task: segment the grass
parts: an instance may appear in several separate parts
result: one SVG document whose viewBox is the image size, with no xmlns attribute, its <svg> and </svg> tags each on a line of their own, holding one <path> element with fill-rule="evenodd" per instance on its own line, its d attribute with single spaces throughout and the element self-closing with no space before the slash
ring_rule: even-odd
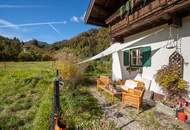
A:
<svg viewBox="0 0 190 130">
<path fill-rule="evenodd" d="M 55 74 L 53 67 L 53 62 L 0 62 L 0 102 L 0 130 L 7 130 L 11 129 L 18 130 L 45 130 L 49 129 L 50 123 L 50 118 L 52 105 L 53 87 L 53 81 Z M 93 96 L 91 96 L 86 86 L 78 86 L 74 89 L 68 84 L 65 89 L 60 91 L 60 99 L 62 118 L 64 122 L 66 122 L 70 130 L 75 129 L 78 127 L 88 130 L 91 129 L 102 130 L 100 129 L 108 130 L 112 130 L 113 124 L 107 121 L 103 118 L 101 109 L 96 100 Z"/>
<path fill-rule="evenodd" d="M 66 88 L 65 88 L 61 95 L 61 106 L 63 115 L 63 119 L 65 119 L 70 128 L 71 129 L 75 129 L 76 126 L 84 128 L 87 128 L 92 125 L 91 123 L 95 120 L 101 119 L 100 118 L 102 114 L 100 107 L 99 107 L 96 99 L 90 95 L 87 88 L 83 86 L 78 86 L 77 88 L 73 89 L 72 90 L 70 86 Z"/>
<path fill-rule="evenodd" d="M 35 129 L 33 130 L 39 129 L 43 130 L 48 129 L 50 111 L 51 107 L 52 85 L 51 85 L 53 80 L 54 74 L 52 67 L 52 62 L 21 62 L 17 63 L 13 62 L 9 62 L 5 63 L 0 63 L 0 102 L 0 129 L 7 130 L 11 129 L 18 130 L 16 129 L 23 130 L 30 130 Z"/>
</svg>

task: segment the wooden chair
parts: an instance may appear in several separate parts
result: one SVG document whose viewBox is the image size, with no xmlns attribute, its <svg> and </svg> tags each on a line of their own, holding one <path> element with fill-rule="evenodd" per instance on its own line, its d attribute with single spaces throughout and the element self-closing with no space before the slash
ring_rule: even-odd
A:
<svg viewBox="0 0 190 130">
<path fill-rule="evenodd" d="M 119 85 L 124 85 L 126 80 L 118 80 L 117 83 Z"/>
<path fill-rule="evenodd" d="M 126 105 L 135 107 L 135 109 L 136 107 L 139 112 L 140 108 L 140 105 L 141 107 L 143 95 L 145 90 L 144 83 L 139 81 L 134 81 L 137 82 L 138 82 L 137 85 L 138 86 L 133 89 L 130 89 L 130 87 L 127 91 L 123 90 L 122 93 L 122 107 L 125 107 Z"/>
<path fill-rule="evenodd" d="M 97 79 L 97 90 L 101 89 L 102 90 L 106 92 L 112 96 L 112 102 L 114 105 L 114 97 L 118 95 L 121 95 L 121 92 L 114 92 L 108 89 L 108 87 L 111 83 L 111 79 L 107 76 L 99 76 L 101 77 Z"/>
<path fill-rule="evenodd" d="M 97 89 L 100 88 L 106 88 L 111 82 L 110 78 L 107 76 L 99 76 L 101 77 L 97 79 Z"/>
</svg>

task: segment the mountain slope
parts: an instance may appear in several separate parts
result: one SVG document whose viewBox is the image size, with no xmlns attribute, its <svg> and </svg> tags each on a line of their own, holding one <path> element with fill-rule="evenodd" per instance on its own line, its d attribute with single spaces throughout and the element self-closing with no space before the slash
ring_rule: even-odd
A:
<svg viewBox="0 0 190 130">
<path fill-rule="evenodd" d="M 69 49 L 78 56 L 82 58 L 89 57 L 94 55 L 100 52 L 106 48 L 109 47 L 110 43 L 108 30 L 104 28 L 101 28 L 97 29 L 92 29 L 86 32 L 84 32 L 80 34 L 79 35 L 74 37 L 67 41 L 62 41 L 54 44 L 53 46 L 57 44 L 59 44 L 59 49 L 56 51 L 64 51 L 65 49 Z"/>
<path fill-rule="evenodd" d="M 33 40 L 30 40 L 24 43 L 26 45 L 35 45 L 41 48 L 42 48 L 49 45 L 47 42 L 39 41 L 35 39 L 31 39 Z"/>
<path fill-rule="evenodd" d="M 44 55 L 46 58 L 44 59 L 52 59 L 47 57 L 53 57 L 53 55 L 64 51 L 71 53 L 73 53 L 77 56 L 81 58 L 91 57 L 92 56 L 100 52 L 109 46 L 109 41 L 110 43 L 108 30 L 104 28 L 100 28 L 98 29 L 92 29 L 86 32 L 81 33 L 78 35 L 68 40 L 64 40 L 51 44 L 47 44 L 46 42 L 42 42 L 35 39 L 25 42 L 25 43 L 16 38 L 11 39 L 0 36 L 0 61 L 7 61 L 16 60 L 14 61 L 21 60 L 44 60 L 43 57 Z"/>
</svg>

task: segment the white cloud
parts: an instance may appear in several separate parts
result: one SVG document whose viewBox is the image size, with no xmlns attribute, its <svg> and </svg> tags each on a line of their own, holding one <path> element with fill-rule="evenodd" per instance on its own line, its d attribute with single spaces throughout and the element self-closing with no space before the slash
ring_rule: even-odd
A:
<svg viewBox="0 0 190 130">
<path fill-rule="evenodd" d="M 84 20 L 86 13 L 85 11 L 84 13 L 81 17 L 80 15 L 80 20 L 83 21 L 84 21 Z"/>
<path fill-rule="evenodd" d="M 82 21 L 83 23 L 86 13 L 85 11 L 83 15 L 78 17 L 79 16 L 72 16 L 70 20 L 72 22 L 80 23 L 78 22 Z"/>
<path fill-rule="evenodd" d="M 67 22 L 68 21 L 64 21 L 56 22 L 58 21 L 48 22 L 41 22 L 33 23 L 19 24 L 16 25 L 7 21 L 3 20 L 1 21 L 0 22 L 0 28 L 16 27 L 18 28 L 19 27 L 36 26 L 44 25 L 55 24 L 66 24 Z M 1 24 L 2 21 L 2 26 Z"/>
<path fill-rule="evenodd" d="M 46 7 L 48 6 L 38 5 L 0 5 L 0 8 L 39 8 Z"/>
<path fill-rule="evenodd" d="M 79 18 L 77 16 L 73 16 L 70 20 L 73 22 L 77 22 L 78 23 L 79 22 Z"/>
<path fill-rule="evenodd" d="M 29 23 L 23 24 L 14 24 L 6 20 L 2 19 L 0 19 L 0 31 L 1 35 L 4 35 L 8 37 L 13 37 L 15 36 L 25 41 L 26 38 L 23 35 L 23 33 L 26 33 L 30 31 L 32 29 L 28 27 L 31 27 L 36 26 L 47 25 L 51 27 L 51 29 L 61 36 L 63 36 L 62 33 L 53 25 L 66 24 L 67 24 L 67 21 L 60 21 L 44 22 Z M 9 29 L 15 29 L 13 30 L 9 31 L 11 30 Z"/>
<path fill-rule="evenodd" d="M 2 19 L 0 19 L 0 28 L 1 26 L 4 27 L 5 26 L 10 27 L 14 29 L 19 29 L 18 26 L 6 20 Z"/>
<path fill-rule="evenodd" d="M 67 24 L 68 22 L 67 21 L 63 21 L 63 24 Z"/>
</svg>

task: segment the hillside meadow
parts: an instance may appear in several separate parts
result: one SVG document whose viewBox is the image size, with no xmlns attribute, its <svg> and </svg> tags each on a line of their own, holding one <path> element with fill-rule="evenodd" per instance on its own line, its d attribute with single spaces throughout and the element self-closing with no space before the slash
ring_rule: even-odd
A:
<svg viewBox="0 0 190 130">
<path fill-rule="evenodd" d="M 55 75 L 54 62 L 0 62 L 0 130 L 8 130 L 12 129 L 17 130 L 48 130 L 50 126 L 50 119 L 52 107 L 53 87 L 53 82 Z M 74 130 L 77 127 L 81 127 L 87 129 L 105 129 L 101 127 L 103 121 L 101 108 L 98 104 L 96 99 L 89 93 L 88 85 L 84 85 L 80 84 L 74 89 L 70 89 L 73 87 L 68 85 L 61 89 L 60 94 L 61 114 L 64 122 L 66 122 L 70 129 Z M 113 125 L 112 123 L 104 130 L 108 129 L 110 130 Z"/>
<path fill-rule="evenodd" d="M 4 62 L 0 64 L 0 120 L 0 129 L 7 130 L 11 128 L 16 130 L 17 129 L 24 129 L 22 130 L 31 129 L 37 129 L 36 127 L 40 126 L 42 129 L 46 129 L 48 126 L 51 107 L 52 89 L 53 84 L 54 72 L 52 68 L 52 62 Z"/>
</svg>

